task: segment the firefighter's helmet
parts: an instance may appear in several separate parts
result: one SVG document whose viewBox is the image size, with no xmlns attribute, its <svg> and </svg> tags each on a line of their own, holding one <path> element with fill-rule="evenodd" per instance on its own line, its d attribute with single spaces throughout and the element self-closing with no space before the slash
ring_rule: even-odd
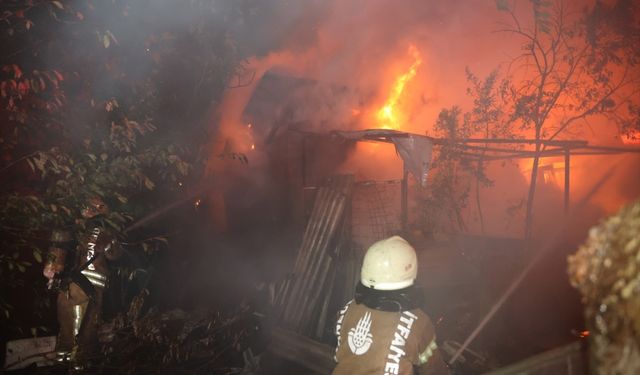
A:
<svg viewBox="0 0 640 375">
<path fill-rule="evenodd" d="M 413 285 L 415 279 L 417 275 L 417 257 L 414 248 L 405 240 L 398 236 L 394 236 L 374 243 L 367 251 L 364 258 L 361 273 L 361 281 L 364 286 L 378 290 L 399 290 Z"/>
</svg>

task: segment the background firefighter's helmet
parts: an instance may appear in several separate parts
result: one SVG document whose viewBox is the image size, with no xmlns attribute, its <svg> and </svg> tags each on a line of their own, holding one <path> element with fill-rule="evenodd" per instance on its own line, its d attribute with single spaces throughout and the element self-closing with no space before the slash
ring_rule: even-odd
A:
<svg viewBox="0 0 640 375">
<path fill-rule="evenodd" d="M 413 285 L 415 279 L 417 275 L 417 257 L 414 248 L 405 240 L 398 236 L 394 236 L 374 243 L 367 251 L 364 258 L 361 273 L 361 281 L 364 286 L 378 290 L 399 290 Z"/>
</svg>

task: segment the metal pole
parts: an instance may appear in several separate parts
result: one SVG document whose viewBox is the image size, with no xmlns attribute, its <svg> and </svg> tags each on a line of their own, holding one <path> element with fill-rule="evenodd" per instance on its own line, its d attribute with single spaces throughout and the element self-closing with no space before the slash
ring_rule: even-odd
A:
<svg viewBox="0 0 640 375">
<path fill-rule="evenodd" d="M 570 149 L 566 148 L 565 150 L 564 175 L 565 179 L 564 184 L 564 211 L 565 215 L 569 215 L 570 203 Z"/>
</svg>

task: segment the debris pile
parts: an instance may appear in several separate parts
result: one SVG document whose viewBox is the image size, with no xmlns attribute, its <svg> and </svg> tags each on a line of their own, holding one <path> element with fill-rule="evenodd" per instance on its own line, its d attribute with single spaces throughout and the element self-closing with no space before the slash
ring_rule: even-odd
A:
<svg viewBox="0 0 640 375">
<path fill-rule="evenodd" d="M 230 374 L 243 372 L 243 355 L 256 335 L 258 324 L 248 305 L 241 306 L 235 311 L 227 313 L 202 309 L 188 312 L 178 309 L 161 312 L 154 306 L 143 314 L 144 300 L 146 296 L 144 292 L 134 299 L 128 312 L 118 317 L 102 327 L 101 335 L 104 346 L 105 362 L 98 365 L 104 369 L 118 368 L 124 373 L 146 373 L 168 371 L 186 371 L 190 373 L 221 373 Z"/>
<path fill-rule="evenodd" d="M 594 374 L 623 374 L 640 373 L 640 201 L 636 201 L 602 223 L 590 230 L 588 239 L 573 256 L 569 256 L 569 272 L 571 283 L 580 291 L 585 307 L 585 316 L 590 332 L 590 366 Z"/>
</svg>

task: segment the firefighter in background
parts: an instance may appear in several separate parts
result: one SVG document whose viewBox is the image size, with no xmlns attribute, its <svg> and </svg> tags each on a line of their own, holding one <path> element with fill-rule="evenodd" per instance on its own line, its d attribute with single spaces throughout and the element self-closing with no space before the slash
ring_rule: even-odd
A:
<svg viewBox="0 0 640 375">
<path fill-rule="evenodd" d="M 69 361 L 79 364 L 85 363 L 98 353 L 99 347 L 97 333 L 101 315 L 104 288 L 107 284 L 109 272 L 108 261 L 120 257 L 121 249 L 114 233 L 104 222 L 105 215 L 109 212 L 108 207 L 101 198 L 92 198 L 81 212 L 84 223 L 74 238 L 70 232 L 65 230 L 53 230 L 51 238 L 51 245 L 43 273 L 49 280 L 49 288 L 57 290 L 57 316 L 60 329 L 56 346 L 57 359 L 62 362 Z"/>
<path fill-rule="evenodd" d="M 440 354 L 436 341 L 434 328 L 429 318 L 419 307 L 422 300 L 420 293 L 413 285 L 417 274 L 417 257 L 414 249 L 407 241 L 397 235 L 372 245 L 365 254 L 361 272 L 361 281 L 356 288 L 355 297 L 340 311 L 336 327 L 337 343 L 335 359 L 337 363 L 333 375 L 384 374 L 412 374 L 416 372 L 420 374 L 446 374 L 450 373 Z"/>
</svg>

